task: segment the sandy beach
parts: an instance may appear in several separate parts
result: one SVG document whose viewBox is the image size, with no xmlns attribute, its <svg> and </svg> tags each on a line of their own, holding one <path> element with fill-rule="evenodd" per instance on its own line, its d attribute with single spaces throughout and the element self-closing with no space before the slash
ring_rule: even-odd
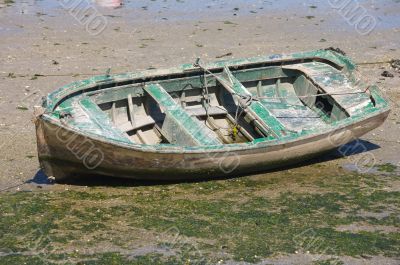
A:
<svg viewBox="0 0 400 265">
<path fill-rule="evenodd" d="M 50 211 L 60 212 L 66 204 L 71 215 L 59 220 L 53 216 L 49 223 L 60 225 L 45 231 L 46 235 L 67 238 L 56 242 L 51 256 L 47 254 L 49 243 L 38 254 L 24 247 L 17 248 L 23 237 L 35 242 L 34 238 L 28 236 L 29 231 L 8 235 L 7 240 L 0 240 L 0 264 L 13 264 L 36 261 L 40 264 L 81 261 L 85 264 L 170 264 L 193 264 L 189 260 L 199 256 L 207 257 L 207 261 L 199 264 L 398 264 L 400 249 L 400 207 L 400 156 L 400 74 L 388 63 L 393 59 L 400 59 L 400 2 L 395 0 L 357 2 L 364 12 L 358 18 L 366 17 L 375 24 L 357 24 L 357 15 L 350 19 L 330 1 L 200 1 L 143 1 L 80 1 L 82 5 L 91 6 L 104 24 L 104 30 L 89 29 L 84 17 L 79 19 L 68 6 L 57 1 L 15 1 L 0 0 L 0 174 L 1 204 L 4 209 L 0 229 L 6 231 L 9 226 L 17 230 L 8 220 L 14 211 L 20 227 L 25 216 L 41 222 L 35 210 L 18 212 L 15 208 L 27 204 L 38 205 L 37 213 L 46 214 L 39 203 L 51 203 Z M 35 130 L 32 121 L 34 105 L 39 105 L 42 96 L 68 83 L 104 73 L 110 68 L 112 73 L 132 72 L 152 68 L 167 68 L 181 64 L 194 62 L 197 57 L 208 63 L 223 58 L 239 58 L 313 50 L 337 46 L 359 64 L 359 72 L 372 84 L 377 84 L 391 101 L 392 111 L 385 124 L 362 138 L 365 150 L 352 152 L 345 155 L 334 152 L 319 160 L 297 168 L 230 180 L 164 185 L 143 185 L 114 181 L 97 183 L 57 184 L 51 182 L 40 170 L 37 159 Z M 211 231 L 231 226 L 241 227 L 239 217 L 226 217 L 226 221 L 212 219 L 228 209 L 216 202 L 220 199 L 237 205 L 237 210 L 246 210 L 249 215 L 262 213 L 263 205 L 254 198 L 255 194 L 272 200 L 267 211 L 271 216 L 280 206 L 290 208 L 298 196 L 310 198 L 316 194 L 327 197 L 329 204 L 320 206 L 323 213 L 331 205 L 344 206 L 347 220 L 331 224 L 315 212 L 316 221 L 297 229 L 295 223 L 288 224 L 287 230 L 260 217 L 272 239 L 270 248 L 254 251 L 262 240 L 248 240 L 255 237 L 249 220 L 243 231 L 227 231 L 223 236 Z M 336 252 L 311 249 L 294 249 L 289 246 L 296 234 L 313 227 L 318 231 L 321 226 L 334 227 L 337 238 L 323 244 L 322 248 L 338 247 Z M 156 240 L 172 227 L 179 229 L 181 235 L 196 247 L 196 251 L 174 247 L 168 252 Z M 92 210 L 80 223 L 91 222 L 89 216 L 96 220 L 96 211 L 107 212 L 108 217 L 101 218 L 81 237 L 68 236 L 69 230 L 73 234 L 86 229 L 72 217 L 80 206 Z M 381 201 L 374 197 L 371 205 L 382 211 L 366 209 L 359 200 L 356 207 L 339 196 L 351 195 L 350 186 L 367 197 L 376 191 L 381 191 Z M 374 166 L 366 173 L 357 172 L 357 162 L 368 151 L 375 157 Z M 110 217 L 127 214 L 121 205 L 131 205 L 125 210 L 141 216 L 141 222 L 129 224 L 130 219 Z M 164 195 L 170 200 L 165 204 L 171 207 L 168 217 L 161 214 L 162 225 L 156 221 L 159 212 L 168 211 L 160 207 Z M 340 228 L 347 233 L 345 243 L 339 242 Z M 272 243 L 280 240 L 279 233 L 288 238 L 282 245 Z M 202 204 L 210 200 L 215 204 L 215 211 Z M 369 240 L 383 244 L 374 248 L 367 246 Z M 353 252 L 346 249 L 346 245 L 358 245 Z M 384 77 L 380 74 L 386 70 L 394 77 Z M 360 211 L 368 212 L 359 219 L 355 218 Z M 337 180 L 326 180 L 325 176 L 338 176 Z M 264 188 L 246 186 L 247 181 Z M 245 201 L 254 207 L 252 211 L 246 208 Z M 383 212 L 388 219 L 375 217 Z M 114 230 L 114 239 L 105 236 Z M 191 213 L 195 224 L 189 227 Z M 22 255 L 9 255 L 10 249 Z M 182 211 L 176 206 L 183 202 Z M 186 205 L 185 198 L 194 204 Z M 364 240 L 364 247 L 356 240 Z M 338 197 L 327 196 L 336 192 Z M 173 200 L 180 200 L 174 207 Z M 15 236 L 17 243 L 10 243 Z M 106 255 L 117 252 L 118 256 Z M 119 206 L 114 212 L 109 209 Z"/>
</svg>

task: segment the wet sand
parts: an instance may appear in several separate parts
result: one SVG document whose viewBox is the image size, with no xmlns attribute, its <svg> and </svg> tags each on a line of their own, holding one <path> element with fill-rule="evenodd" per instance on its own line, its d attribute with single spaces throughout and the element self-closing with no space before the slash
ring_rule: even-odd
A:
<svg viewBox="0 0 400 265">
<path fill-rule="evenodd" d="M 331 47 L 339 47 L 358 63 L 360 72 L 372 83 L 377 83 L 392 101 L 393 110 L 385 124 L 362 138 L 364 145 L 376 158 L 378 164 L 390 163 L 400 167 L 399 153 L 400 149 L 400 113 L 399 109 L 400 95 L 400 73 L 396 73 L 388 63 L 378 63 L 400 58 L 400 3 L 396 1 L 362 1 L 364 8 L 378 21 L 375 28 L 369 35 L 362 35 L 335 10 L 330 7 L 327 1 L 308 1 L 304 4 L 293 1 L 207 1 L 200 3 L 193 1 L 132 1 L 119 8 L 109 8 L 94 4 L 95 10 L 106 17 L 107 27 L 101 34 L 94 36 L 85 31 L 85 25 L 76 20 L 69 12 L 54 1 L 14 1 L 0 1 L 0 92 L 0 139 L 0 188 L 5 191 L 28 190 L 39 190 L 38 186 L 50 190 L 79 189 L 79 186 L 51 185 L 39 170 L 37 159 L 35 134 L 32 119 L 33 105 L 38 104 L 42 96 L 65 84 L 94 75 L 105 73 L 108 68 L 114 73 L 138 71 L 149 68 L 162 68 L 195 61 L 198 56 L 205 61 L 212 61 L 224 54 L 233 54 L 225 58 L 238 58 L 279 53 L 287 53 Z M 350 170 L 362 153 L 342 158 L 331 159 L 336 155 L 327 155 L 326 162 L 330 167 L 343 167 Z M 380 75 L 385 69 L 394 74 L 394 78 L 385 78 Z"/>
</svg>

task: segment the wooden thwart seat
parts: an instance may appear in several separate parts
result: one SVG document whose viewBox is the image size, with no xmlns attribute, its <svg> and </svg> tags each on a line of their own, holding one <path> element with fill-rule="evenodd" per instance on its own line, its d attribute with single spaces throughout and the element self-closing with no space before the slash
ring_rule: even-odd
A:
<svg viewBox="0 0 400 265">
<path fill-rule="evenodd" d="M 207 130 L 203 124 L 196 118 L 191 116 L 178 104 L 174 100 L 162 86 L 158 84 L 149 84 L 144 87 L 144 89 L 158 104 L 165 114 L 165 118 L 159 132 L 172 144 L 191 146 L 208 145 L 217 145 L 221 144 L 212 132 Z"/>
<path fill-rule="evenodd" d="M 293 131 L 300 132 L 304 130 L 311 130 L 317 128 L 321 129 L 329 126 L 321 119 L 319 115 L 307 107 L 305 106 L 301 108 L 298 105 L 294 108 L 269 108 L 276 118 L 278 118 L 281 123 L 287 128 Z"/>
<path fill-rule="evenodd" d="M 283 125 L 263 104 L 258 101 L 252 100 L 248 106 L 248 107 L 244 109 L 244 112 L 253 118 L 254 118 L 256 126 L 266 135 L 271 135 L 278 138 L 287 134 L 287 130 Z M 219 82 L 233 95 L 238 95 L 247 97 L 251 97 L 252 95 L 233 75 L 230 71 L 228 67 L 225 67 L 222 75 L 216 77 Z"/>
<path fill-rule="evenodd" d="M 184 110 L 192 116 L 207 116 L 207 114 L 211 116 L 216 115 L 227 115 L 228 113 L 226 109 L 224 107 L 220 106 L 210 106 L 207 112 L 206 109 L 202 107 L 194 108 L 187 108 Z"/>
</svg>

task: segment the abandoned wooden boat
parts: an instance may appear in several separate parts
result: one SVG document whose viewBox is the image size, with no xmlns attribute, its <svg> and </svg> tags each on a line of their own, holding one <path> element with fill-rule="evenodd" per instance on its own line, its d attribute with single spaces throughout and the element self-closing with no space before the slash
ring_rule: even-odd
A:
<svg viewBox="0 0 400 265">
<path fill-rule="evenodd" d="M 62 87 L 46 97 L 41 107 L 36 108 L 36 124 L 39 161 L 44 172 L 58 180 L 87 174 L 114 176 L 150 180 L 192 179 L 202 177 L 210 178 L 227 175 L 237 175 L 270 169 L 302 161 L 352 141 L 383 123 L 390 111 L 389 105 L 377 87 L 366 84 L 357 77 L 355 64 L 348 58 L 330 49 L 302 53 L 220 61 L 207 64 L 199 62 L 165 70 L 150 70 L 144 72 L 98 76 Z"/>
</svg>

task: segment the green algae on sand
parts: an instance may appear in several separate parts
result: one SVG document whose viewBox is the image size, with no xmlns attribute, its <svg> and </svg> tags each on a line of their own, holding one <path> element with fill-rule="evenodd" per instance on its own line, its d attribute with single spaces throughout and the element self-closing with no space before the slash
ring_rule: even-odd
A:
<svg viewBox="0 0 400 265">
<path fill-rule="evenodd" d="M 398 218 L 400 201 L 400 193 L 386 188 L 396 176 L 382 178 L 374 175 L 334 174 L 324 169 L 317 174 L 308 168 L 232 179 L 194 183 L 112 188 L 93 187 L 67 191 L 3 193 L 0 198 L 0 205 L 3 210 L 0 227 L 3 236 L 0 240 L 1 252 L 10 254 L 0 258 L 0 264 L 15 261 L 36 262 L 37 258 L 31 251 L 36 251 L 48 259 L 87 260 L 89 264 L 102 264 L 109 261 L 113 264 L 145 264 L 146 259 L 152 259 L 155 264 L 189 264 L 188 260 L 207 261 L 230 260 L 252 262 L 258 262 L 278 254 L 284 255 L 306 250 L 313 254 L 320 254 L 324 249 L 327 255 L 360 257 L 360 255 L 395 257 L 400 250 L 400 234 L 396 232 L 338 230 L 337 226 L 361 223 L 372 226 L 394 227 L 394 231 L 399 228 Z M 319 247 L 308 247 L 307 241 L 318 237 Z M 138 249 L 146 249 L 138 254 Z M 299 243 L 299 234 L 302 239 Z"/>
</svg>

